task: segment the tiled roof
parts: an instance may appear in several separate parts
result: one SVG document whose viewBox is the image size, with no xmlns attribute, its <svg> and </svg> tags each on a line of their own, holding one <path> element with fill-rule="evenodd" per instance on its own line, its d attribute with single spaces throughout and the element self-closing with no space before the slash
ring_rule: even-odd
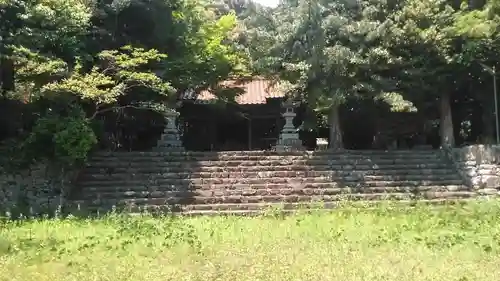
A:
<svg viewBox="0 0 500 281">
<path fill-rule="evenodd" d="M 234 100 L 239 104 L 265 104 L 267 98 L 279 98 L 284 97 L 284 93 L 277 91 L 275 85 L 271 81 L 263 79 L 256 79 L 249 81 L 244 81 L 230 80 L 222 82 L 221 85 L 222 86 L 230 88 L 239 88 L 243 90 L 243 93 L 237 96 Z M 185 93 L 183 99 L 195 99 L 196 101 L 205 102 L 211 101 L 217 98 L 208 90 L 203 90 L 197 95 Z"/>
</svg>

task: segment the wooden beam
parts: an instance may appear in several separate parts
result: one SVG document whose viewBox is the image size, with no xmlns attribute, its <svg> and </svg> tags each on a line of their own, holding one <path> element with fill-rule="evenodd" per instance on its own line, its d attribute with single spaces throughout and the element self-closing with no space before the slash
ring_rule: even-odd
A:
<svg viewBox="0 0 500 281">
<path fill-rule="evenodd" d="M 251 115 L 249 116 L 253 119 L 275 119 L 281 117 L 281 115 L 277 114 L 273 114 L 275 115 Z"/>
</svg>

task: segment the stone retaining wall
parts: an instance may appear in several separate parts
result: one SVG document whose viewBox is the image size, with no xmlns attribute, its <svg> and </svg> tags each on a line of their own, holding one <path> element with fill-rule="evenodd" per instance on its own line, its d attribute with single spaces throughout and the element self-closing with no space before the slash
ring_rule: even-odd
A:
<svg viewBox="0 0 500 281">
<path fill-rule="evenodd" d="M 481 190 L 485 193 L 497 193 L 500 189 L 500 146 L 490 145 L 472 145 L 467 147 L 447 149 L 448 156 L 454 163 L 458 171 L 469 186 Z"/>
<path fill-rule="evenodd" d="M 17 218 L 20 214 L 27 216 L 32 216 L 53 214 L 63 202 L 61 200 L 61 184 L 53 179 L 47 174 L 46 165 L 40 164 L 26 170 L 13 174 L 4 172 L 0 172 L 0 216 L 7 214 Z M 70 181 L 68 176 L 68 186 L 64 189 L 68 190 Z"/>
</svg>

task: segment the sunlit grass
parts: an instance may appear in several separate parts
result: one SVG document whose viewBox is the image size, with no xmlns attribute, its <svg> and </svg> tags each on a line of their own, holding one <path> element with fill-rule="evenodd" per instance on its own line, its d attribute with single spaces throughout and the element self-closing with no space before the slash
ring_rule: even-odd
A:
<svg viewBox="0 0 500 281">
<path fill-rule="evenodd" d="M 498 280 L 500 273 L 500 204 L 496 201 L 471 203 L 464 206 L 418 207 L 412 209 L 380 207 L 376 210 L 345 208 L 329 213 L 305 214 L 283 217 L 269 215 L 255 218 L 232 217 L 156 218 L 149 216 L 111 216 L 96 220 L 63 219 L 0 223 L 0 280 L 34 280 L 38 281 L 81 280 L 132 280 L 225 280 L 229 281 L 258 280 L 346 280 L 396 280 L 400 281 L 439 280 Z"/>
</svg>

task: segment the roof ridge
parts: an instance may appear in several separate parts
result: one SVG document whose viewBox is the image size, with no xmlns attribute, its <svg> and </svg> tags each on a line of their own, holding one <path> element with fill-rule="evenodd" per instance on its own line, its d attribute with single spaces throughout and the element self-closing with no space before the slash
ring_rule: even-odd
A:
<svg viewBox="0 0 500 281">
<path fill-rule="evenodd" d="M 279 98 L 284 97 L 284 93 L 277 91 L 273 91 L 274 86 L 275 86 L 272 79 L 256 79 L 252 78 L 252 79 L 245 81 L 241 81 L 241 83 L 230 83 L 236 80 L 227 80 L 219 82 L 228 84 L 222 86 L 229 88 L 240 88 L 244 90 L 244 92 L 236 97 L 235 99 L 238 104 L 263 104 L 267 103 L 267 98 Z M 212 93 L 210 89 L 206 89 L 199 92 L 194 99 L 197 100 L 203 100 L 207 101 L 216 99 L 216 96 Z M 186 95 L 185 99 L 189 99 Z"/>
</svg>

